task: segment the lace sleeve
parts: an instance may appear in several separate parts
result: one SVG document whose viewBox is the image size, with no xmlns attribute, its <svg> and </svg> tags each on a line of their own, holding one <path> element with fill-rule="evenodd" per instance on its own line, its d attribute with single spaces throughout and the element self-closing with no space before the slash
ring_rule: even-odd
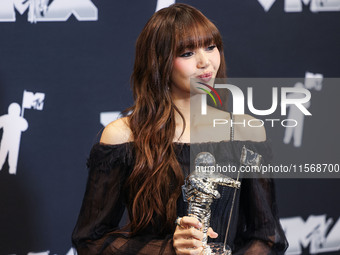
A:
<svg viewBox="0 0 340 255">
<path fill-rule="evenodd" d="M 120 254 L 175 254 L 172 243 L 172 235 L 165 236 L 159 236 L 149 231 L 142 235 L 131 237 L 116 232 L 119 230 L 119 224 L 126 206 L 124 191 L 124 184 L 133 166 L 133 159 L 130 154 L 131 148 L 130 144 L 116 145 L 105 145 L 97 144 L 92 148 L 88 162 L 89 173 L 85 193 L 77 222 L 72 235 L 72 242 L 77 251 L 78 255 L 90 255 L 101 254 L 105 255 Z"/>
<path fill-rule="evenodd" d="M 277 207 L 275 199 L 275 189 L 273 179 L 243 179 L 242 184 L 240 202 L 240 212 L 238 226 L 238 230 L 235 242 L 236 250 L 236 254 L 254 255 L 275 254 L 284 254 L 284 251 L 287 249 L 288 245 L 286 238 L 279 221 Z"/>
<path fill-rule="evenodd" d="M 89 172 L 86 189 L 77 222 L 72 235 L 72 241 L 79 254 L 96 254 L 93 252 L 86 253 L 78 251 L 93 250 L 98 249 L 98 241 L 107 233 L 116 230 L 125 208 L 123 201 L 122 191 L 122 187 L 126 177 L 124 169 L 123 159 L 121 153 L 121 148 L 117 146 L 101 146 L 97 144 L 92 149 L 87 163 Z"/>
</svg>

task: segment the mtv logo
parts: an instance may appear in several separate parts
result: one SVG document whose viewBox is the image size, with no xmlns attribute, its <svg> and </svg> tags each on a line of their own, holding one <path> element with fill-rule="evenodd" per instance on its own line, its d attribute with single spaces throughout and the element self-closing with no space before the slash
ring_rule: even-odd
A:
<svg viewBox="0 0 340 255">
<path fill-rule="evenodd" d="M 45 95 L 44 93 L 35 93 L 27 91 L 24 91 L 23 100 L 23 108 L 30 109 L 32 108 L 36 110 L 43 110 Z"/>
<path fill-rule="evenodd" d="M 325 252 L 340 251 L 340 218 L 338 218 L 337 222 L 333 225 L 334 220 L 330 218 L 327 220 L 325 215 L 312 215 L 305 221 L 300 217 L 296 217 L 281 219 L 281 223 L 286 235 L 287 239 L 289 243 L 289 247 L 285 254 L 290 255 L 297 255 L 302 253 L 302 248 L 306 248 L 309 247 L 310 254 L 317 254 Z"/>
<path fill-rule="evenodd" d="M 15 12 L 15 8 L 22 16 L 28 8 L 28 21 L 32 23 L 50 21 L 66 21 L 73 14 L 77 20 L 82 21 L 94 21 L 98 20 L 98 11 L 95 5 L 89 0 L 44 0 L 1 0 L 0 17 L 0 22 L 16 22 Z"/>
<path fill-rule="evenodd" d="M 284 0 L 284 8 L 285 12 L 302 12 L 303 10 L 303 5 L 307 6 L 309 5 L 311 13 L 312 12 L 323 12 L 340 11 L 340 0 Z M 257 0 L 262 7 L 267 12 L 271 9 L 272 5 L 278 0 Z"/>
</svg>

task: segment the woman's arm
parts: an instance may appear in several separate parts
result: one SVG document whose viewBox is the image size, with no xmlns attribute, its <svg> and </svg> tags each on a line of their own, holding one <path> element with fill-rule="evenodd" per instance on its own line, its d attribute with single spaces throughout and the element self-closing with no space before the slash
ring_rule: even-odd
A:
<svg viewBox="0 0 340 255">
<path fill-rule="evenodd" d="M 129 131 L 123 119 L 119 119 L 109 124 L 104 130 L 101 139 L 101 144 L 94 145 L 92 149 L 87 163 L 89 171 L 85 194 L 83 200 L 77 223 L 73 232 L 72 239 L 74 245 L 77 249 L 79 254 L 96 254 L 102 249 L 107 233 L 117 230 L 120 221 L 125 209 L 123 190 L 123 186 L 130 170 L 126 161 L 127 147 L 123 146 L 127 142 L 129 135 Z"/>
<path fill-rule="evenodd" d="M 143 254 L 155 254 L 174 255 L 175 253 L 173 246 L 172 235 L 162 236 L 149 232 L 136 236 L 131 237 L 124 234 L 119 228 L 119 224 L 126 207 L 124 184 L 133 168 L 134 162 L 131 143 L 127 143 L 130 136 L 129 129 L 126 129 L 126 122 L 121 119 L 108 125 L 105 129 L 101 138 L 101 143 L 96 145 L 92 148 L 88 162 L 89 173 L 86 190 L 76 226 L 73 232 L 72 239 L 73 244 L 79 255 L 88 255 L 101 254 L 105 255 L 120 254 L 142 255 Z"/>
<path fill-rule="evenodd" d="M 275 189 L 273 179 L 245 179 L 242 181 L 239 222 L 237 227 L 238 231 L 235 242 L 238 252 L 235 254 L 251 254 L 255 255 L 278 254 L 284 254 L 284 251 L 287 249 L 288 245 L 285 235 L 280 224 L 275 196 Z"/>
<path fill-rule="evenodd" d="M 123 200 L 122 188 L 126 177 L 126 173 L 124 173 L 124 168 L 120 160 L 121 156 L 119 152 L 119 148 L 104 146 L 97 144 L 93 148 L 88 162 L 89 172 L 86 189 L 81 208 L 75 228 L 73 232 L 72 239 L 74 245 L 77 249 L 79 254 L 97 254 L 93 251 L 99 251 L 102 242 L 102 238 L 108 233 L 118 229 L 118 226 L 125 208 Z"/>
</svg>

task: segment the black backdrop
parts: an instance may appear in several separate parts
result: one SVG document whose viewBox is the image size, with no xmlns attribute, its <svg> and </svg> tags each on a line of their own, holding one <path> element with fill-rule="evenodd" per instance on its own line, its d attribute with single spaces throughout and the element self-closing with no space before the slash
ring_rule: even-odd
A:
<svg viewBox="0 0 340 255">
<path fill-rule="evenodd" d="M 22 132 L 16 174 L 10 174 L 7 159 L 0 172 L 0 254 L 67 254 L 71 247 L 70 238 L 79 210 L 84 191 L 87 174 L 85 164 L 90 148 L 98 139 L 99 132 L 103 127 L 100 120 L 100 113 L 120 112 L 133 102 L 129 82 L 133 62 L 135 40 L 146 22 L 156 9 L 157 1 L 105 1 L 91 0 L 98 12 L 97 20 L 79 21 L 73 14 L 65 21 L 39 21 L 35 23 L 28 22 L 29 12 L 28 8 L 22 15 L 14 8 L 16 19 L 11 22 L 4 20 L 5 5 L 15 6 L 13 0 L 3 0 L 0 5 L 0 116 L 5 117 L 9 106 L 14 102 L 22 105 L 24 91 L 45 93 L 42 110 L 29 109 L 25 109 L 24 116 L 28 123 L 28 129 Z M 215 22 L 223 36 L 229 77 L 304 77 L 306 72 L 318 73 L 326 77 L 339 77 L 340 43 L 340 1 L 312 0 L 306 5 L 300 0 L 285 1 L 253 0 L 237 1 L 198 0 L 182 2 L 194 5 Z M 324 248 L 323 254 L 340 254 L 340 226 L 339 179 L 279 179 L 277 183 L 277 193 L 281 219 L 291 244 L 287 254 L 312 254 L 314 245 L 320 241 Z M 321 91 L 312 91 L 312 103 L 309 109 L 314 115 L 305 120 L 302 147 L 282 143 L 284 128 L 267 130 L 279 159 L 300 159 L 313 159 L 315 163 L 338 163 L 339 125 L 338 116 L 340 87 L 324 85 Z M 54 11 L 53 4 L 68 5 L 66 0 L 53 0 L 47 13 Z M 4 145 L 5 129 L 3 125 L 0 120 L 0 142 Z M 301 5 L 301 11 L 290 12 L 285 6 L 296 6 Z M 325 231 L 325 220 L 333 220 Z M 258 94 L 256 100 L 265 100 L 263 94 Z M 311 10 L 312 6 L 319 6 L 319 12 Z M 73 2 L 79 4 L 91 1 L 79 0 Z M 273 3 L 267 11 L 262 6 Z M 324 215 L 324 220 L 317 218 Z M 329 246 L 329 253 L 324 252 Z"/>
</svg>

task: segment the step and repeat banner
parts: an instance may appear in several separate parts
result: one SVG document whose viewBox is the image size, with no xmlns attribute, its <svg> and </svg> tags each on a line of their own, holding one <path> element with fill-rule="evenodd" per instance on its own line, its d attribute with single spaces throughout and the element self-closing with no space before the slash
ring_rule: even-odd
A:
<svg viewBox="0 0 340 255">
<path fill-rule="evenodd" d="M 133 103 L 129 80 L 133 65 L 135 41 L 149 17 L 157 10 L 175 2 L 162 0 L 136 1 L 80 0 L 0 0 L 0 254 L 59 255 L 72 255 L 71 234 L 79 212 L 87 177 L 86 160 L 93 144 L 97 141 L 104 126 L 118 117 L 120 112 Z M 302 177 L 283 176 L 276 180 L 277 197 L 281 222 L 290 244 L 286 254 L 340 254 L 340 180 L 339 163 L 340 130 L 339 111 L 340 85 L 337 78 L 340 74 L 340 0 L 271 0 L 217 1 L 194 0 L 182 2 L 195 6 L 214 22 L 220 30 L 224 41 L 228 78 L 282 78 L 271 87 L 247 83 L 242 89 L 245 106 L 251 97 L 253 107 L 246 107 L 245 111 L 263 120 L 274 151 L 274 162 L 278 166 L 282 163 L 281 171 L 287 170 L 308 173 Z M 288 99 L 299 99 L 299 90 L 283 89 L 288 87 L 307 90 L 300 104 L 293 106 Z M 261 116 L 261 110 L 274 109 L 271 116 Z M 325 179 L 312 173 L 328 172 L 332 174 Z M 275 109 L 271 107 L 275 94 L 277 99 Z M 253 87 L 252 93 L 245 87 Z"/>
</svg>

